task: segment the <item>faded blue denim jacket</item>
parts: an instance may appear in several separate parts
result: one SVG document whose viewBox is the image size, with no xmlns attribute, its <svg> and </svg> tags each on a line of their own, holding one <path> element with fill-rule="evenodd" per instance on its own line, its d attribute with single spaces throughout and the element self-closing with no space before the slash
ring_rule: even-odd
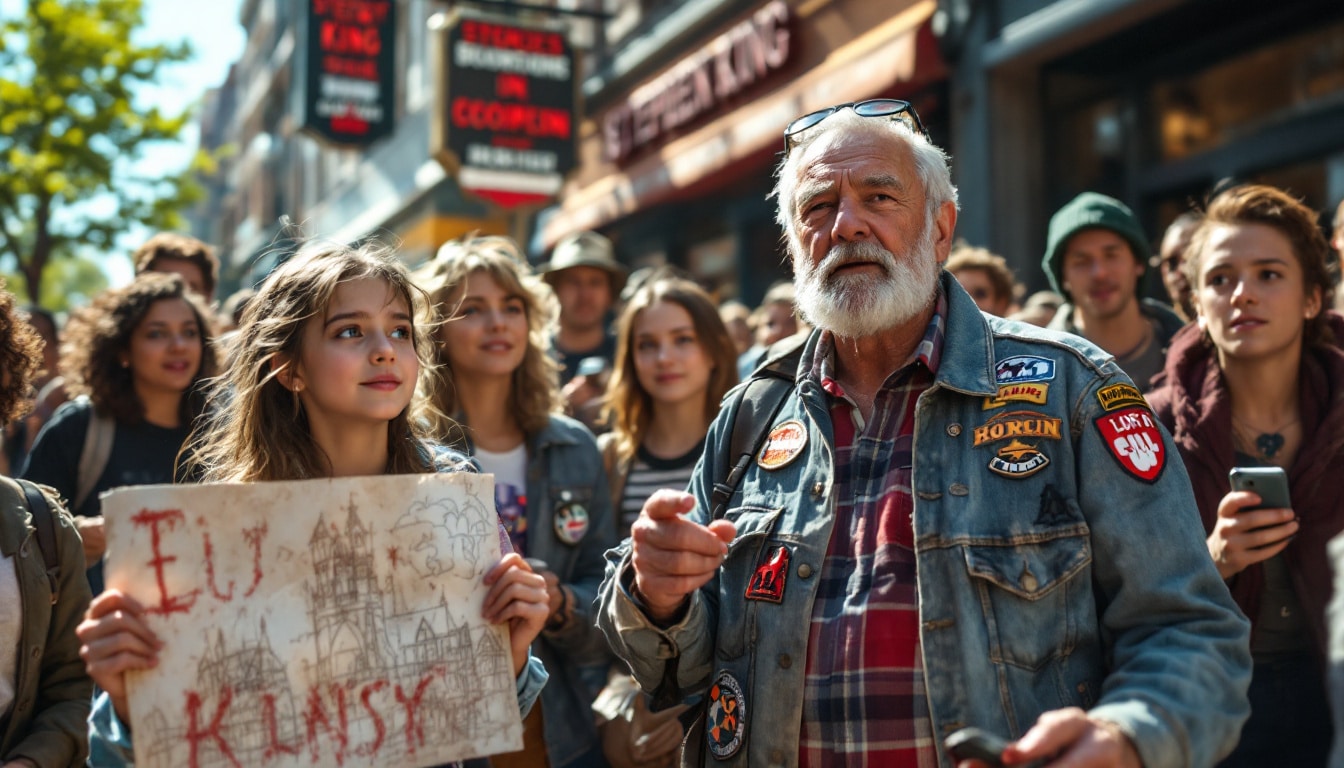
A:
<svg viewBox="0 0 1344 768">
<path fill-rule="evenodd" d="M 543 631 L 531 649 L 544 664 L 551 678 L 541 695 L 544 718 L 544 735 L 550 765 L 555 768 L 578 765 L 577 760 L 591 760 L 600 743 L 591 704 L 605 682 L 613 658 L 604 638 L 595 626 L 594 602 L 605 571 L 604 553 L 616 544 L 608 480 L 594 436 L 580 421 L 554 414 L 545 428 L 528 438 L 527 496 L 527 557 L 543 560 L 573 594 L 573 618 L 556 631 Z M 565 509 L 583 509 L 588 520 L 581 536 L 571 545 L 557 531 L 557 516 Z M 572 538 L 578 529 L 572 527 L 568 535 Z"/>
<path fill-rule="evenodd" d="M 1045 711 L 1074 706 L 1118 725 L 1133 742 L 1146 768 L 1211 765 L 1232 749 L 1248 713 L 1249 627 L 1212 564 L 1185 469 L 1164 429 L 1141 419 L 1148 409 L 1128 400 L 1130 381 L 1104 352 L 1078 337 L 985 316 L 945 272 L 941 282 L 950 299 L 944 350 L 935 383 L 917 402 L 913 481 L 920 640 L 930 715 L 938 738 L 969 724 L 1009 738 L 1019 738 Z M 738 531 L 719 575 L 693 595 L 681 620 L 664 630 L 653 625 L 630 597 L 629 543 L 611 552 L 600 601 L 599 624 L 646 690 L 679 698 L 700 693 L 724 673 L 740 682 L 744 707 L 742 744 L 728 765 L 796 766 L 810 615 L 833 522 L 834 454 L 827 397 L 805 367 L 820 334 L 812 334 L 794 385 L 774 423 L 801 421 L 808 436 L 800 457 L 771 471 L 753 462 L 726 509 Z M 691 483 L 697 521 L 706 522 L 714 481 L 725 476 L 726 407 L 711 428 L 705 453 Z M 785 544 L 791 552 L 780 603 L 743 598 L 769 544 Z M 1010 423 L 1033 430 L 1020 412 L 1058 426 L 1058 437 L 1014 437 Z M 689 734 L 685 764 L 712 764 L 701 727 Z M 940 748 L 940 766 L 953 765 Z M 1037 385 L 1000 391 L 1012 383 Z M 1135 428 L 1116 435 L 1117 423 Z M 1164 462 L 1154 477 L 1154 455 Z"/>
</svg>

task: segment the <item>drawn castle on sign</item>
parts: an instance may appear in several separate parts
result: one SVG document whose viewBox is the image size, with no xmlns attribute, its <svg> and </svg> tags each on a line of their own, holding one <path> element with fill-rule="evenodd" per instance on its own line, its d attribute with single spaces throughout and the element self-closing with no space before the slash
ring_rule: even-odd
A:
<svg viewBox="0 0 1344 768">
<path fill-rule="evenodd" d="M 136 729 L 137 750 L 147 768 L 352 764 L 414 764 L 416 757 L 467 744 L 478 744 L 517 722 L 513 676 L 505 631 L 464 621 L 467 606 L 457 606 L 457 620 L 440 588 L 438 606 L 411 610 L 390 571 L 380 580 L 377 566 L 380 555 L 390 568 L 406 567 L 432 586 L 434 577 L 450 573 L 479 580 L 485 566 L 480 537 L 495 533 L 483 527 L 491 517 L 461 513 L 452 501 L 416 505 L 392 527 L 396 543 L 415 542 L 405 557 L 392 545 L 377 553 L 373 533 L 361 519 L 352 496 L 342 526 L 319 517 L 304 553 L 296 557 L 312 566 L 302 585 L 307 630 L 277 648 L 264 616 L 228 629 L 206 629 L 194 684 L 187 686 L 185 719 L 180 716 L 182 702 L 157 702 Z M 427 525 L 437 515 L 454 535 L 405 536 L 407 526 Z M 278 619 L 297 626 L 296 615 Z M 285 658 L 303 659 L 287 666 Z"/>
</svg>

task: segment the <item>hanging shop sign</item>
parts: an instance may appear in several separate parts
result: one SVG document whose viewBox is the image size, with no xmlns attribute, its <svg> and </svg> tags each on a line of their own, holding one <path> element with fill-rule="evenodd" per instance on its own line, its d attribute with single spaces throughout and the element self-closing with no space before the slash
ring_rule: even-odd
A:
<svg viewBox="0 0 1344 768">
<path fill-rule="evenodd" d="M 529 25 L 490 17 L 462 16 L 446 22 L 439 72 L 443 72 L 433 150 L 463 188 L 505 207 L 544 202 L 557 194 L 564 177 L 575 165 L 576 56 L 562 28 Z"/>
<path fill-rule="evenodd" d="M 603 117 L 603 134 L 606 157 L 620 163 L 639 149 L 711 112 L 786 65 L 790 56 L 789 6 L 783 0 L 773 0 L 653 80 L 634 90 L 624 102 Z"/>
<path fill-rule="evenodd" d="M 305 65 L 303 128 L 323 140 L 338 145 L 359 147 L 366 146 L 392 133 L 394 125 L 396 80 L 395 75 L 395 0 L 306 0 Z"/>
</svg>

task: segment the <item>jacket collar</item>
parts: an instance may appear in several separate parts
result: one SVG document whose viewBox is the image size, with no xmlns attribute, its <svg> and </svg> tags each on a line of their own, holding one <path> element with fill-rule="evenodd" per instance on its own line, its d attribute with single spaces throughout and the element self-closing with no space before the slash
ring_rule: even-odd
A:
<svg viewBox="0 0 1344 768">
<path fill-rule="evenodd" d="M 936 384 L 969 394 L 991 396 L 997 393 L 993 374 L 995 363 L 993 339 L 989 324 L 974 302 L 952 275 L 944 270 L 940 275 L 941 288 L 947 298 L 947 311 L 942 354 L 936 377 Z M 800 386 L 808 377 L 811 363 L 822 334 L 821 329 L 814 329 L 806 340 L 794 379 Z M 770 349 L 761 367 L 767 367 L 796 349 L 796 343 L 781 343 Z"/>
</svg>

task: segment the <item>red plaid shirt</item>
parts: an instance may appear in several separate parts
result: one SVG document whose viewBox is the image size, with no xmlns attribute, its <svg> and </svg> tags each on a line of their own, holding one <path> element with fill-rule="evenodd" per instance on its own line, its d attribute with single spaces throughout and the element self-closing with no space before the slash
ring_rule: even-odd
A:
<svg viewBox="0 0 1344 768">
<path fill-rule="evenodd" d="M 834 343 L 830 333 L 821 336 L 809 374 L 828 392 L 834 428 L 836 496 L 835 521 L 811 618 L 807 657 L 799 761 L 802 768 L 828 768 L 832 766 L 913 766 L 933 768 L 937 764 L 936 745 L 926 699 L 919 640 L 919 612 L 913 542 L 912 453 L 917 398 L 934 382 L 943 346 L 946 299 L 940 295 L 934 315 L 912 357 L 890 375 L 876 395 L 871 416 L 866 424 L 858 407 L 835 379 Z"/>
</svg>

